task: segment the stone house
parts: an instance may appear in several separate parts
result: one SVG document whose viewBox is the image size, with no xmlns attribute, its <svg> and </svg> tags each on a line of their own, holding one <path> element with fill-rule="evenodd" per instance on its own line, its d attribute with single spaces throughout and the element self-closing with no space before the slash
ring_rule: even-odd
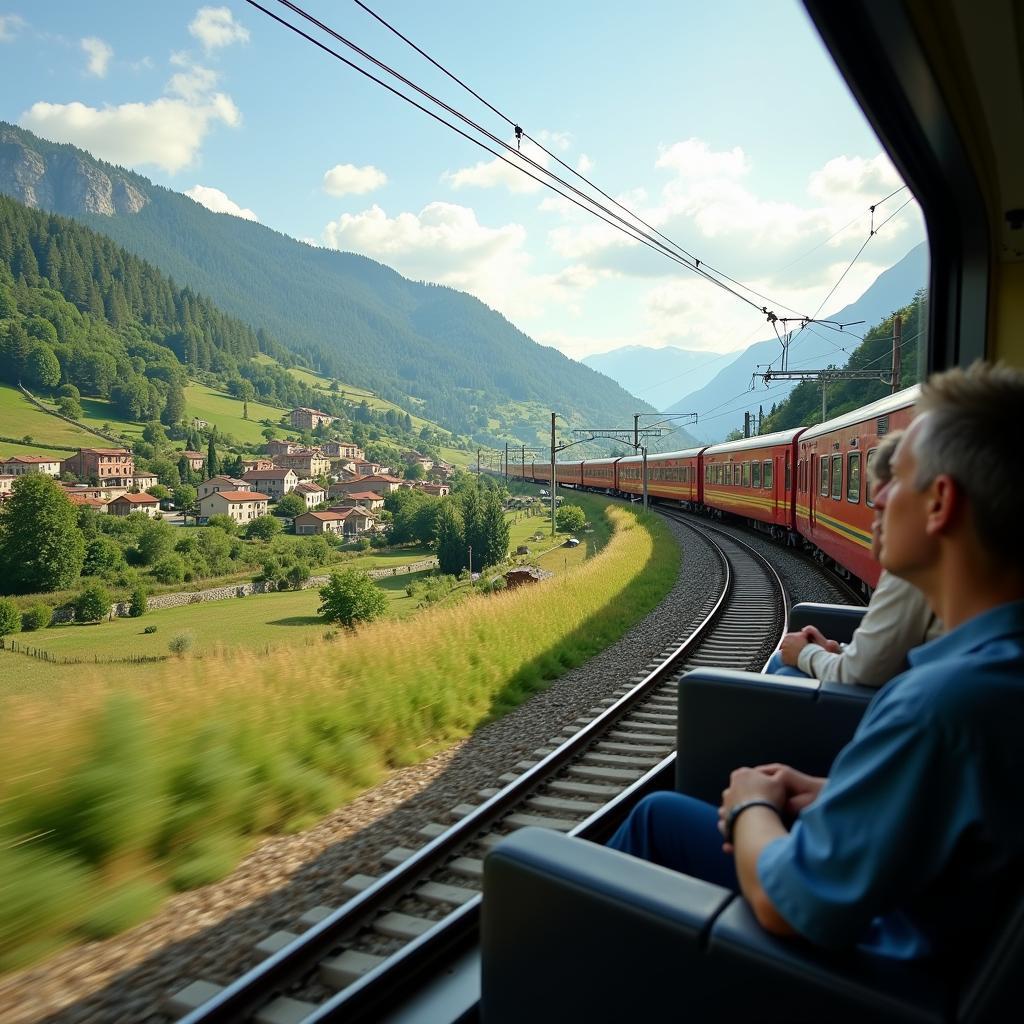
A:
<svg viewBox="0 0 1024 1024">
<path fill-rule="evenodd" d="M 295 471 L 299 478 L 308 478 L 326 475 L 331 469 L 330 460 L 317 449 L 308 448 L 294 451 L 290 454 L 280 454 L 274 456 L 275 466 L 279 468 L 287 468 Z"/>
<path fill-rule="evenodd" d="M 322 424 L 328 426 L 333 422 L 334 417 L 324 412 L 304 407 L 300 407 L 292 410 L 290 417 L 291 424 L 294 428 L 302 430 L 314 430 Z"/>
<path fill-rule="evenodd" d="M 82 448 L 74 455 L 63 461 L 63 471 L 72 473 L 81 481 L 88 481 L 95 478 L 100 482 L 121 485 L 130 488 L 135 474 L 134 456 L 129 450 L 121 448 Z"/>
<path fill-rule="evenodd" d="M 341 481 L 331 486 L 331 495 L 371 491 L 380 495 L 385 496 L 403 486 L 403 481 L 396 477 L 380 474 L 379 475 L 356 477 L 351 480 Z"/>
<path fill-rule="evenodd" d="M 430 495 L 437 497 L 443 497 L 449 495 L 451 490 L 449 484 L 416 483 L 415 487 Z"/>
<path fill-rule="evenodd" d="M 316 483 L 308 482 L 301 482 L 296 485 L 293 493 L 300 495 L 306 501 L 307 509 L 312 509 L 326 500 L 327 496 L 327 490 Z"/>
<path fill-rule="evenodd" d="M 251 484 L 270 497 L 272 501 L 277 501 L 285 495 L 295 489 L 299 481 L 297 474 L 291 468 L 276 468 L 272 470 L 260 470 L 248 472 L 243 475 L 243 480 Z"/>
<path fill-rule="evenodd" d="M 183 450 L 178 456 L 179 459 L 183 457 L 187 460 L 190 469 L 194 472 L 200 472 L 204 469 L 206 458 L 205 454 L 200 452 L 189 450 Z"/>
<path fill-rule="evenodd" d="M 91 508 L 100 513 L 108 513 L 109 500 L 104 498 L 96 497 L 86 494 L 77 493 L 69 490 L 66 494 L 69 500 L 77 506 L 83 506 Z M 2 498 L 2 478 L 0 478 L 0 498 Z"/>
<path fill-rule="evenodd" d="M 339 509 L 330 509 L 326 511 L 306 512 L 294 518 L 295 534 L 334 533 L 349 536 L 355 536 L 371 529 L 375 524 L 375 517 L 364 509 L 357 507 Z"/>
<path fill-rule="evenodd" d="M 268 458 L 258 458 L 242 459 L 243 473 L 255 470 L 267 470 L 275 468 L 272 459 Z"/>
<path fill-rule="evenodd" d="M 364 450 L 351 441 L 324 441 L 319 446 L 323 453 L 333 459 L 364 460 Z"/>
<path fill-rule="evenodd" d="M 267 494 L 251 491 L 216 491 L 210 493 L 199 502 L 200 513 L 198 519 L 200 524 L 206 523 L 213 515 L 226 515 L 239 525 L 244 525 L 259 517 L 268 513 L 269 498 Z"/>
<path fill-rule="evenodd" d="M 434 460 L 416 451 L 408 451 L 403 454 L 403 458 L 407 465 L 419 465 L 423 468 L 425 472 L 429 472 L 434 466 Z"/>
<path fill-rule="evenodd" d="M 199 500 L 213 493 L 220 491 L 251 491 L 255 490 L 254 486 L 245 480 L 240 480 L 223 475 L 219 475 L 210 478 L 200 483 L 197 489 L 197 496 Z"/>
<path fill-rule="evenodd" d="M 108 514 L 118 516 L 126 516 L 134 512 L 142 512 L 153 519 L 159 512 L 159 500 L 154 496 L 147 494 L 124 493 L 113 499 L 107 505 Z"/>
<path fill-rule="evenodd" d="M 54 457 L 16 455 L 0 460 L 0 476 L 15 477 L 30 474 L 41 474 L 53 477 L 60 477 L 62 462 Z"/>
<path fill-rule="evenodd" d="M 136 473 L 132 482 L 132 486 L 142 491 L 158 484 L 158 478 L 155 474 L 147 473 Z"/>
<path fill-rule="evenodd" d="M 266 442 L 264 449 L 267 455 L 271 457 L 282 454 L 289 454 L 302 448 L 301 444 L 295 441 L 278 439 L 271 439 Z"/>
<path fill-rule="evenodd" d="M 375 511 L 384 507 L 384 497 L 377 493 L 372 491 L 357 491 L 349 493 L 341 492 L 344 496 L 343 500 L 338 502 L 338 507 L 352 507 L 358 505 L 363 507 L 371 511 Z"/>
</svg>

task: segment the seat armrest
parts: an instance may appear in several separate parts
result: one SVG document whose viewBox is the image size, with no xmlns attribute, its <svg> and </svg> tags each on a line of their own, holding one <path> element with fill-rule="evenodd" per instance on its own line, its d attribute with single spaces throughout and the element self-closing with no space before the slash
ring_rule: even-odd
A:
<svg viewBox="0 0 1024 1024">
<path fill-rule="evenodd" d="M 785 676 L 768 676 L 747 672 L 701 668 L 690 671 L 680 681 L 678 691 L 676 790 L 716 804 L 733 768 L 780 761 L 813 775 L 826 775 L 837 753 L 852 737 L 874 690 L 867 688 Z"/>
<path fill-rule="evenodd" d="M 950 983 L 939 968 L 924 961 L 898 961 L 852 950 L 839 953 L 826 951 L 798 938 L 779 939 L 764 931 L 757 922 L 747 902 L 740 897 L 731 903 L 713 923 L 706 954 L 708 974 L 741 978 L 743 983 L 731 1008 L 736 1020 L 784 1020 L 793 1024 L 816 1024 L 821 1021 L 860 1023 L 866 1021 L 933 1024 L 949 1020 Z"/>
<path fill-rule="evenodd" d="M 497 846 L 485 859 L 481 921 L 482 1019 L 485 1024 L 521 1024 L 525 1021 L 573 1021 L 654 1020 L 660 1017 L 636 1013 L 637 992 L 632 980 L 643 977 L 644 1001 L 651 1006 L 662 1005 L 675 1020 L 680 1000 L 680 964 L 688 957 L 698 958 L 712 920 L 735 896 L 730 890 L 685 876 L 589 842 L 542 829 L 521 829 Z"/>
<path fill-rule="evenodd" d="M 866 611 L 866 607 L 806 602 L 795 604 L 790 612 L 789 623 L 790 631 L 797 631 L 808 625 L 816 626 L 824 636 L 842 643 L 849 643 L 855 631 L 859 626 Z"/>
</svg>

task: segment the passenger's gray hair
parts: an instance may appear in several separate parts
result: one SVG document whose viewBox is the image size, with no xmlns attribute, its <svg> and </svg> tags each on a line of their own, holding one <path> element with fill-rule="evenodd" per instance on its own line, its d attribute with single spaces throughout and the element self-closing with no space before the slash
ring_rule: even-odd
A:
<svg viewBox="0 0 1024 1024">
<path fill-rule="evenodd" d="M 938 475 L 949 474 L 967 496 L 980 543 L 1002 560 L 1024 571 L 1024 545 L 1019 528 L 1024 496 L 1019 465 L 1020 448 L 1018 422 L 1024 406 L 1024 372 L 1004 365 L 978 362 L 966 370 L 954 369 L 933 376 L 923 387 L 918 409 L 925 419 L 915 441 L 917 468 L 915 487 L 924 490 Z"/>
<path fill-rule="evenodd" d="M 886 435 L 875 450 L 869 468 L 869 475 L 872 487 L 876 491 L 889 482 L 892 477 L 892 461 L 900 440 L 903 435 L 903 431 L 896 431 Z"/>
</svg>

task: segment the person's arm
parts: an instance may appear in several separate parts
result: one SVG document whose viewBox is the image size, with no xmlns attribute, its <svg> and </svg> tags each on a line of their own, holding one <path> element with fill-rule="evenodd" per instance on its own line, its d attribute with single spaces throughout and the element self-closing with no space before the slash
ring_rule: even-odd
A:
<svg viewBox="0 0 1024 1024">
<path fill-rule="evenodd" d="M 720 828 L 725 833 L 732 808 L 751 800 L 765 800 L 772 806 L 750 806 L 735 818 L 730 843 L 725 843 L 725 849 L 734 853 L 741 892 L 750 904 L 758 921 L 765 930 L 775 935 L 786 936 L 796 933 L 778 911 L 762 886 L 757 871 L 757 861 L 764 847 L 788 834 L 782 818 L 786 810 L 787 796 L 785 786 L 779 774 L 772 775 L 757 769 L 740 767 L 731 774 L 729 787 L 723 792 L 722 804 L 719 810 Z"/>
</svg>

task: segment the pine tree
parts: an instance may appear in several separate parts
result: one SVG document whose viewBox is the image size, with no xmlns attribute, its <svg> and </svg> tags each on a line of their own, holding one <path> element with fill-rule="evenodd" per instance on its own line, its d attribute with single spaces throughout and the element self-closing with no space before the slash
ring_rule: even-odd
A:
<svg viewBox="0 0 1024 1024">
<path fill-rule="evenodd" d="M 218 456 L 215 445 L 215 437 L 212 432 L 208 440 L 207 452 L 207 471 L 209 478 L 218 475 L 220 469 Z"/>
<path fill-rule="evenodd" d="M 443 499 L 438 513 L 436 529 L 437 543 L 437 553 L 440 571 L 447 575 L 457 575 L 467 564 L 467 552 L 463 518 L 457 502 L 450 499 Z"/>
<path fill-rule="evenodd" d="M 507 557 L 510 537 L 510 527 L 505 515 L 503 505 L 497 491 L 491 489 L 484 498 L 481 522 L 481 530 L 483 546 L 480 567 L 498 565 Z"/>
</svg>

